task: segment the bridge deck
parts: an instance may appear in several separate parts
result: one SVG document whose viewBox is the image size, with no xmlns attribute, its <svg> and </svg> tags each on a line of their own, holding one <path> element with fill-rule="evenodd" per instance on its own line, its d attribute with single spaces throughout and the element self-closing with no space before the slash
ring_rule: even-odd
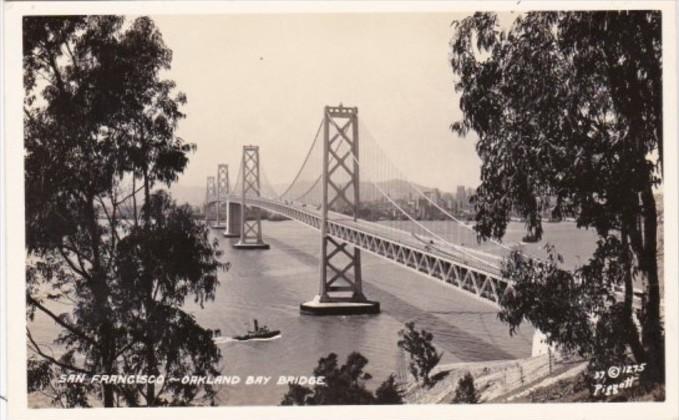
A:
<svg viewBox="0 0 679 420">
<path fill-rule="evenodd" d="M 417 238 L 410 233 L 379 224 L 362 220 L 356 220 L 340 213 L 330 212 L 328 216 L 328 234 L 338 239 L 349 243 L 363 250 L 381 257 L 424 275 L 442 281 L 465 291 L 476 297 L 497 305 L 509 282 L 501 277 L 499 267 L 464 255 L 454 250 L 442 250 L 439 244 L 426 243 L 429 239 Z M 246 204 L 264 209 L 287 217 L 320 231 L 321 217 L 320 209 L 296 203 L 284 202 L 258 197 L 246 197 Z M 240 197 L 232 197 L 233 200 L 240 200 Z"/>
<path fill-rule="evenodd" d="M 497 306 L 502 296 L 509 285 L 509 281 L 501 276 L 499 264 L 488 263 L 452 249 L 444 249 L 439 243 L 428 244 L 429 238 L 417 238 L 413 234 L 373 222 L 358 220 L 336 212 L 328 212 L 328 234 L 342 241 L 348 242 L 361 249 L 431 278 L 439 280 Z M 258 207 L 284 216 L 320 231 L 321 217 L 320 208 L 289 202 L 283 202 L 260 197 L 246 197 L 246 204 Z M 639 309 L 642 303 L 641 290 L 635 290 L 634 307 Z M 622 290 L 614 290 L 618 300 L 623 298 Z M 239 202 L 242 197 L 230 196 L 231 200 Z"/>
</svg>

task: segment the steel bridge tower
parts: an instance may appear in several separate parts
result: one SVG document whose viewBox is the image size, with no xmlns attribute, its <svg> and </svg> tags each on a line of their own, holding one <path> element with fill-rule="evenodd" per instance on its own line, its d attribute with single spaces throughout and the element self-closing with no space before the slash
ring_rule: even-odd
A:
<svg viewBox="0 0 679 420">
<path fill-rule="evenodd" d="M 331 209 L 337 208 L 357 221 L 360 201 L 358 109 L 354 107 L 343 107 L 341 104 L 337 107 L 326 106 L 323 119 L 322 196 L 320 236 L 321 240 L 320 282 L 319 293 L 312 301 L 300 304 L 301 312 L 317 315 L 340 315 L 374 313 L 379 313 L 380 309 L 379 303 L 367 300 L 362 289 L 361 254 L 359 249 L 336 239 L 329 235 L 327 230 L 328 214 Z"/>
<path fill-rule="evenodd" d="M 226 204 L 227 211 L 226 209 L 227 214 L 225 222 L 228 220 L 228 211 L 227 196 L 229 192 L 229 179 L 228 164 L 219 164 L 218 167 L 216 182 L 216 196 L 217 208 L 216 227 L 219 228 L 224 227 L 219 223 L 221 223 L 222 203 Z"/>
<path fill-rule="evenodd" d="M 205 204 L 205 221 L 206 225 L 209 225 L 209 212 L 210 206 L 214 201 L 216 194 L 215 177 L 211 176 L 207 176 L 207 181 L 206 195 Z"/>
<path fill-rule="evenodd" d="M 259 208 L 246 206 L 246 197 L 249 193 L 253 196 L 260 197 L 260 171 L 259 146 L 245 145 L 243 149 L 242 161 L 241 165 L 242 171 L 241 213 L 240 234 L 240 240 L 232 246 L 238 249 L 269 249 L 269 245 L 263 242 L 261 224 L 261 213 Z"/>
</svg>

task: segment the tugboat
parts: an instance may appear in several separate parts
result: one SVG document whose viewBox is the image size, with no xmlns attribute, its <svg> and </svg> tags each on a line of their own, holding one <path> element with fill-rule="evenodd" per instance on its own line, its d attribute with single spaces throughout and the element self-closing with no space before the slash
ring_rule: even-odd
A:
<svg viewBox="0 0 679 420">
<path fill-rule="evenodd" d="M 247 334 L 232 337 L 233 339 L 238 341 L 257 340 L 268 339 L 273 338 L 281 334 L 279 330 L 271 330 L 266 326 L 259 326 L 257 319 L 254 319 L 254 330 L 248 330 Z"/>
<path fill-rule="evenodd" d="M 531 232 L 524 236 L 521 241 L 525 243 L 533 243 L 538 242 L 538 236 L 533 232 Z"/>
</svg>

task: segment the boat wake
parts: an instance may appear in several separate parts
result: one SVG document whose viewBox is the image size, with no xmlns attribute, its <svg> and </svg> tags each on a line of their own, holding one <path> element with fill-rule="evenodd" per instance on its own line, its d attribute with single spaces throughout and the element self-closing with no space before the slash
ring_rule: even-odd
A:
<svg viewBox="0 0 679 420">
<path fill-rule="evenodd" d="M 229 337 L 216 337 L 212 339 L 215 344 L 223 344 L 231 342 L 234 342 L 239 341 Z"/>
<path fill-rule="evenodd" d="M 243 343 L 253 341 L 272 341 L 281 338 L 282 334 L 275 335 L 277 336 L 266 338 L 255 338 L 244 340 L 238 340 L 232 337 L 219 337 L 213 338 L 213 342 L 218 345 L 223 344 L 237 342 L 241 342 Z"/>
</svg>

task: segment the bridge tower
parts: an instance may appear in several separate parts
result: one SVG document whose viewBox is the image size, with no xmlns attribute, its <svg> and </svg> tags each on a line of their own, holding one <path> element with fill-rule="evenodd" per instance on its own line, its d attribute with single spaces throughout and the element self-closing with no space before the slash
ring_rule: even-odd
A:
<svg viewBox="0 0 679 420">
<path fill-rule="evenodd" d="M 240 220 L 240 240 L 232 246 L 238 249 L 269 249 L 269 245 L 263 242 L 261 224 L 261 214 L 259 208 L 246 206 L 246 196 L 255 197 L 260 197 L 260 177 L 259 146 L 245 145 L 243 149 L 242 161 L 241 165 L 242 171 L 242 184 Z"/>
<path fill-rule="evenodd" d="M 220 221 L 218 218 L 218 225 L 224 228 L 223 236 L 231 238 L 240 237 L 239 229 L 240 219 L 240 205 L 229 201 L 230 187 L 229 168 L 227 164 L 220 164 L 218 167 L 217 188 L 220 213 L 221 218 L 221 209 L 222 203 L 224 204 L 226 216 L 225 215 L 224 225 L 219 225 Z"/>
<path fill-rule="evenodd" d="M 205 205 L 205 222 L 209 227 L 209 212 L 211 204 L 213 204 L 216 196 L 216 190 L 215 177 L 211 176 L 207 176 L 207 183 Z"/>
<path fill-rule="evenodd" d="M 216 199 L 217 205 L 216 228 L 222 228 L 221 221 L 221 213 L 222 203 L 226 203 L 229 190 L 229 183 L 228 164 L 219 164 L 218 167 L 216 181 Z M 228 208 L 228 204 L 226 207 Z"/>
<path fill-rule="evenodd" d="M 359 186 L 359 152 L 358 109 L 354 107 L 343 107 L 340 103 L 338 107 L 325 106 L 323 126 L 324 130 L 323 141 L 322 183 L 320 280 L 319 293 L 313 300 L 300 305 L 301 312 L 316 315 L 341 315 L 379 313 L 380 309 L 379 303 L 367 300 L 362 289 L 361 256 L 360 250 L 334 238 L 328 232 L 328 212 L 335 208 L 357 221 L 360 201 Z"/>
</svg>

